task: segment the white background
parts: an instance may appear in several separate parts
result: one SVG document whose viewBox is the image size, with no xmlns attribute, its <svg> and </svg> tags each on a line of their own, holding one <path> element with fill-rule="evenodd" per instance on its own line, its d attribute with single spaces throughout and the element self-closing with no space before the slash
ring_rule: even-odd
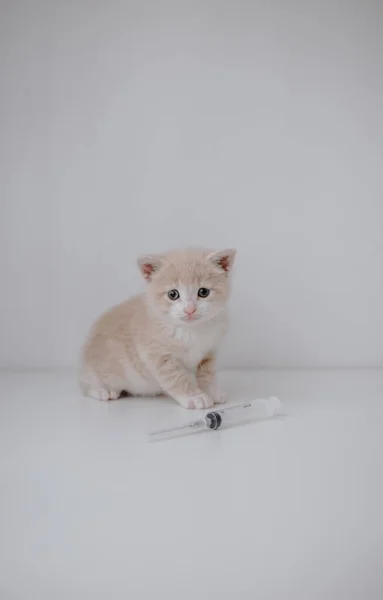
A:
<svg viewBox="0 0 383 600">
<path fill-rule="evenodd" d="M 70 366 L 76 363 L 79 348 L 90 322 L 103 310 L 133 293 L 142 286 L 135 264 L 136 254 L 185 245 L 237 246 L 238 258 L 232 303 L 232 332 L 223 352 L 223 364 L 242 366 L 371 366 L 383 364 L 383 75 L 383 11 L 380 1 L 269 1 L 95 1 L 3 0 L 0 5 L 0 366 Z"/>
</svg>

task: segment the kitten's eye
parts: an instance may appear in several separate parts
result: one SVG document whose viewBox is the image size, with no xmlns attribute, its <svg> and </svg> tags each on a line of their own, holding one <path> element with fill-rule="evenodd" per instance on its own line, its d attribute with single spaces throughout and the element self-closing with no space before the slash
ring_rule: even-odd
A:
<svg viewBox="0 0 383 600">
<path fill-rule="evenodd" d="M 180 296 L 178 290 L 174 289 L 168 292 L 168 296 L 170 300 L 174 301 L 178 299 Z"/>
<path fill-rule="evenodd" d="M 210 292 L 210 290 L 204 287 L 203 287 L 198 290 L 198 296 L 202 298 L 205 298 L 209 296 Z"/>
</svg>

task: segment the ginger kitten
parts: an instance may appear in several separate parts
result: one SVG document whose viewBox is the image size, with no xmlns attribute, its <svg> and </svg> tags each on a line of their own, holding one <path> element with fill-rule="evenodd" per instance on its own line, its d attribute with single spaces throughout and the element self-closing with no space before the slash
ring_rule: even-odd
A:
<svg viewBox="0 0 383 600">
<path fill-rule="evenodd" d="M 114 307 L 99 318 L 92 328 L 83 349 L 80 377 L 80 384 L 84 394 L 102 400 L 116 399 L 124 392 L 129 395 L 155 395 L 164 392 L 173 398 L 184 408 L 203 409 L 223 401 L 223 396 L 216 387 L 215 374 L 215 353 L 225 334 L 227 327 L 227 315 L 226 311 L 230 288 L 229 277 L 236 251 L 231 249 L 218 251 L 188 249 L 174 251 L 164 254 L 144 256 L 138 260 L 138 265 L 147 283 L 146 292 L 130 299 Z"/>
</svg>

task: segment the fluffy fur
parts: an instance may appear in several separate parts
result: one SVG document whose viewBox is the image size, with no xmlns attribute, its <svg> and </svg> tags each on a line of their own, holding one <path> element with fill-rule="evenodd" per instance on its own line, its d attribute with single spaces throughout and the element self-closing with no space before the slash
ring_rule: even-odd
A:
<svg viewBox="0 0 383 600">
<path fill-rule="evenodd" d="M 215 352 L 227 330 L 227 317 L 226 310 L 230 287 L 229 278 L 235 255 L 235 250 L 212 251 L 187 249 L 170 252 L 166 254 L 145 256 L 138 260 L 139 267 L 147 282 L 146 292 L 130 299 L 114 307 L 99 318 L 92 328 L 83 349 L 80 373 L 80 384 L 84 394 L 103 400 L 117 399 L 121 394 L 136 395 L 155 395 L 165 392 L 186 408 L 206 408 L 223 401 L 223 396 L 216 387 L 215 374 Z M 167 293 L 172 290 L 178 291 L 179 297 L 172 300 Z M 206 292 L 199 292 L 202 287 L 210 291 L 207 297 L 200 297 Z"/>
</svg>

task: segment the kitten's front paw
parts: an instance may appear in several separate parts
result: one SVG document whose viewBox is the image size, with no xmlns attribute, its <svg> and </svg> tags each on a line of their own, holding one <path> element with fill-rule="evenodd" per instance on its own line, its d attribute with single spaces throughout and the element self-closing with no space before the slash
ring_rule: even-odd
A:
<svg viewBox="0 0 383 600">
<path fill-rule="evenodd" d="M 196 395 L 185 398 L 181 403 L 184 408 L 191 409 L 205 409 L 211 407 L 214 403 L 211 397 L 204 393 L 201 393 Z"/>
<path fill-rule="evenodd" d="M 101 388 L 97 388 L 99 389 L 95 389 L 89 390 L 87 395 L 96 399 L 107 402 L 107 401 L 112 400 L 116 400 L 118 397 L 118 393 L 114 391 L 109 391 L 105 389 Z"/>
<path fill-rule="evenodd" d="M 225 393 L 218 389 L 214 387 L 208 387 L 210 388 L 205 388 L 205 391 L 208 396 L 212 398 L 213 402 L 213 404 L 222 404 L 226 402 L 226 398 Z"/>
<path fill-rule="evenodd" d="M 214 390 L 211 395 L 212 395 L 212 397 L 214 404 L 224 404 L 226 401 L 226 397 L 225 393 L 220 391 L 221 390 Z"/>
</svg>

